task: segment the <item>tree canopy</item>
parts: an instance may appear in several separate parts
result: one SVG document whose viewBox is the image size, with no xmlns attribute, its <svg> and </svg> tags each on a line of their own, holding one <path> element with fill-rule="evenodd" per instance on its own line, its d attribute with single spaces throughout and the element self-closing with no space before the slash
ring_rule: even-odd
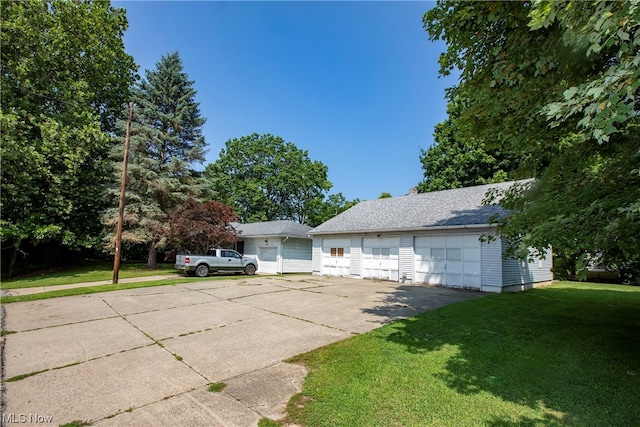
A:
<svg viewBox="0 0 640 427">
<path fill-rule="evenodd" d="M 116 121 L 121 115 L 137 68 L 132 57 L 125 53 L 123 39 L 127 24 L 124 10 L 112 7 L 109 2 L 98 1 L 72 2 L 54 1 L 0 1 L 2 24 L 0 38 L 2 67 L 0 93 L 2 99 L 0 123 L 2 136 L 1 201 L 1 238 L 3 246 L 12 245 L 17 252 L 23 244 L 35 246 L 47 241 L 69 248 L 91 247 L 99 241 L 100 225 L 93 220 L 104 207 L 103 178 L 107 174 L 108 154 L 112 144 L 108 134 L 114 131 Z"/>
<path fill-rule="evenodd" d="M 434 132 L 434 142 L 427 150 L 421 149 L 420 157 L 424 178 L 417 186 L 418 192 L 429 192 L 478 185 L 501 182 L 518 177 L 528 177 L 525 172 L 519 171 L 523 159 L 519 154 L 499 148 L 488 148 L 482 140 L 466 134 L 458 128 L 458 119 L 466 104 L 460 97 L 456 97 L 449 102 L 448 109 L 448 119 L 436 125 Z"/>
<path fill-rule="evenodd" d="M 195 253 L 205 253 L 209 247 L 227 247 L 237 241 L 237 232 L 231 224 L 239 219 L 230 207 L 215 201 L 199 202 L 191 197 L 176 208 L 170 215 L 168 240 L 175 250 L 189 250 Z"/>
<path fill-rule="evenodd" d="M 640 271 L 640 249 L 638 245 L 640 206 L 640 161 L 638 123 L 638 102 L 640 82 L 640 16 L 637 1 L 490 2 L 441 1 L 423 16 L 424 25 L 432 40 L 443 39 L 448 48 L 440 57 L 440 72 L 445 75 L 458 68 L 461 82 L 449 93 L 461 96 L 469 102 L 456 119 L 466 139 L 479 138 L 490 148 L 497 147 L 523 155 L 523 162 L 537 179 L 524 187 L 514 189 L 500 202 L 512 212 L 498 223 L 500 232 L 509 241 L 510 254 L 524 254 L 523 249 L 530 246 L 540 251 L 551 245 L 559 256 L 577 256 L 584 266 L 589 257 L 598 256 L 619 267 L 629 280 L 638 280 L 632 276 Z"/>
<path fill-rule="evenodd" d="M 290 142 L 285 142 L 282 138 L 268 134 L 261 135 L 255 134 L 229 140 L 221 151 L 217 161 L 207 166 L 206 175 L 212 183 L 217 200 L 233 207 L 243 222 L 251 222 L 287 219 L 307 224 L 317 203 L 332 186 L 327 177 L 328 168 L 322 162 L 310 160 L 307 150 L 301 150 Z"/>
<path fill-rule="evenodd" d="M 127 196 L 124 228 L 122 237 L 123 242 L 142 243 L 148 245 L 148 267 L 155 267 L 157 262 L 157 249 L 165 243 L 168 230 L 166 225 L 171 211 L 189 196 L 199 196 L 203 190 L 202 180 L 192 169 L 194 163 L 203 162 L 205 143 L 201 128 L 206 120 L 201 117 L 195 95 L 194 82 L 188 79 L 178 53 L 174 52 L 162 57 L 154 70 L 146 70 L 146 77 L 133 90 L 134 110 L 131 131 L 131 146 L 129 158 Z M 111 190 L 115 206 L 119 190 L 119 182 L 124 144 L 120 143 L 114 148 L 113 157 L 116 163 L 113 186 Z M 112 226 L 117 218 L 117 207 L 112 207 L 102 218 L 107 226 Z"/>
</svg>

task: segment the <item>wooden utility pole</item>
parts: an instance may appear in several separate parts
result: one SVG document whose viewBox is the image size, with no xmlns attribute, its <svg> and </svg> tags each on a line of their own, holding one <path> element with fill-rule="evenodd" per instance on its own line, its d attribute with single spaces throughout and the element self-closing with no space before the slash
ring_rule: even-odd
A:
<svg viewBox="0 0 640 427">
<path fill-rule="evenodd" d="M 119 203 L 119 211 L 116 234 L 115 249 L 113 273 L 113 284 L 117 284 L 118 280 L 121 256 L 121 246 L 123 222 L 124 218 L 125 197 L 125 193 L 127 177 L 127 168 L 129 149 L 130 132 L 133 110 L 133 103 L 131 101 L 128 107 L 128 114 L 125 139 L 125 146 L 121 179 L 121 185 Z"/>
</svg>

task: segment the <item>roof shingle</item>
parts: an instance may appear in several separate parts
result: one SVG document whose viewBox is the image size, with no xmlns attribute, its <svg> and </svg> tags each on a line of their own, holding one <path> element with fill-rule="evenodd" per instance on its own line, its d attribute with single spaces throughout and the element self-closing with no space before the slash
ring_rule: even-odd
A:
<svg viewBox="0 0 640 427">
<path fill-rule="evenodd" d="M 489 218 L 497 214 L 503 214 L 504 210 L 498 205 L 483 205 L 483 200 L 488 190 L 493 188 L 506 189 L 516 182 L 505 182 L 505 183 L 485 185 L 389 198 L 364 201 L 311 230 L 309 235 L 360 232 L 413 230 L 428 229 L 440 227 L 462 227 L 475 225 L 484 226 L 488 224 Z"/>
<path fill-rule="evenodd" d="M 307 238 L 309 230 L 311 230 L 311 227 L 288 220 L 279 220 L 277 221 L 272 221 L 243 224 L 234 224 L 234 226 L 237 230 L 241 230 L 240 238 L 247 237 L 278 236 L 285 237 L 296 237 Z"/>
</svg>

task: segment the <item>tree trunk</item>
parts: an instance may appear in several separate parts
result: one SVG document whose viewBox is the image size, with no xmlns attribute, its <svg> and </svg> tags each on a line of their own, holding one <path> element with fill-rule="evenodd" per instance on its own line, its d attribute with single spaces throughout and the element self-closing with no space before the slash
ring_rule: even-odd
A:
<svg viewBox="0 0 640 427">
<path fill-rule="evenodd" d="M 17 260 L 17 255 L 19 251 L 19 244 L 16 243 L 14 246 L 14 250 L 10 263 L 8 270 L 8 277 L 12 277 L 14 272 L 15 265 Z"/>
<path fill-rule="evenodd" d="M 154 239 L 150 245 L 148 256 L 147 268 L 152 269 L 156 269 L 157 267 L 157 243 Z"/>
</svg>

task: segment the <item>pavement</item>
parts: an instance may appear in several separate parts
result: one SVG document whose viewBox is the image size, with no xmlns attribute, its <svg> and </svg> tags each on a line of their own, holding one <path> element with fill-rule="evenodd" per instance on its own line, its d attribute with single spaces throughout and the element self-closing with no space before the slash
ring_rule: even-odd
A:
<svg viewBox="0 0 640 427">
<path fill-rule="evenodd" d="M 2 306 L 2 380 L 2 425 L 63 425 L 77 420 L 97 426 L 257 426 L 261 418 L 277 420 L 285 416 L 286 402 L 301 389 L 307 371 L 304 366 L 285 362 L 291 357 L 379 327 L 387 323 L 455 302 L 482 296 L 479 292 L 387 282 L 334 277 L 286 276 L 256 276 L 134 289 L 9 304 Z M 209 385 L 218 382 L 227 384 L 221 392 L 209 392 Z"/>
</svg>

